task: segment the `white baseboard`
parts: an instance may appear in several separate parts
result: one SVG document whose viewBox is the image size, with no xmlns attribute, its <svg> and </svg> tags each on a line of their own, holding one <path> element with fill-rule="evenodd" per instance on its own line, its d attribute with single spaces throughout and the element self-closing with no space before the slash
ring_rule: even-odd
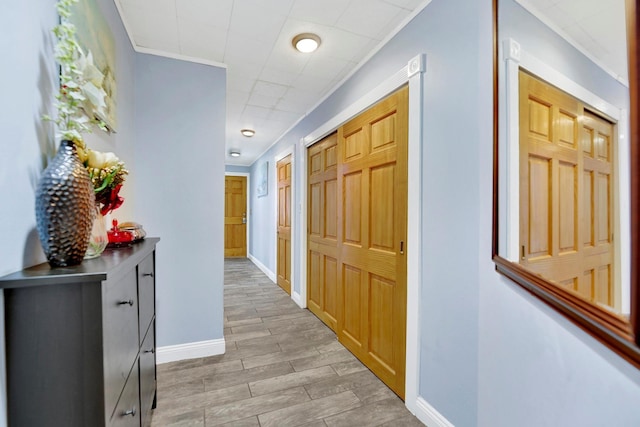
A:
<svg viewBox="0 0 640 427">
<path fill-rule="evenodd" d="M 419 396 L 416 403 L 416 411 L 415 416 L 424 424 L 430 427 L 454 427 L 454 425 L 450 422 L 432 406 L 423 398 Z"/>
<path fill-rule="evenodd" d="M 307 308 L 306 304 L 302 299 L 301 295 L 298 293 L 292 290 L 291 297 L 292 300 L 301 308 Z"/>
<path fill-rule="evenodd" d="M 248 258 L 269 278 L 272 282 L 277 283 L 277 278 L 275 273 L 273 272 L 252 255 L 248 253 Z"/>
<path fill-rule="evenodd" d="M 168 346 L 158 347 L 156 351 L 156 363 L 159 364 L 204 357 L 217 355 L 225 353 L 225 339 L 220 339 L 196 342 Z"/>
</svg>

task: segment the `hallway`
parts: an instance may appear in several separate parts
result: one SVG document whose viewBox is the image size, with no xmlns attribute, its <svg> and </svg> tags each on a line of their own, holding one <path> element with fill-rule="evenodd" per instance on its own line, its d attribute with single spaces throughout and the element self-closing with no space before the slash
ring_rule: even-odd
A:
<svg viewBox="0 0 640 427">
<path fill-rule="evenodd" d="M 238 426 L 422 426 L 420 422 L 408 412 L 402 401 L 338 342 L 333 332 L 307 310 L 300 309 L 279 287 L 274 284 L 248 259 L 226 259 L 224 293 L 226 354 L 217 356 L 158 365 L 157 369 L 158 385 L 157 408 L 154 412 L 152 427 L 169 426 L 194 427 L 223 425 Z"/>
</svg>

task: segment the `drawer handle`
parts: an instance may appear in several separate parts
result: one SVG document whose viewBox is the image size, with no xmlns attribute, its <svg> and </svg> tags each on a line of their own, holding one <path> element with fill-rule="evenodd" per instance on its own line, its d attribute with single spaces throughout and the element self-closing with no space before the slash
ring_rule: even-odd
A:
<svg viewBox="0 0 640 427">
<path fill-rule="evenodd" d="M 122 413 L 122 416 L 130 416 L 135 417 L 136 413 L 136 409 L 134 406 L 133 408 Z"/>
<path fill-rule="evenodd" d="M 133 306 L 134 302 L 132 299 L 127 300 L 121 301 L 117 304 L 120 305 L 126 305 Z"/>
<path fill-rule="evenodd" d="M 155 349 L 151 348 L 153 349 L 145 350 L 144 353 L 153 353 L 151 354 L 155 353 Z"/>
<path fill-rule="evenodd" d="M 153 272 L 149 272 L 151 273 L 143 273 L 142 276 L 145 277 L 154 277 L 154 276 Z"/>
</svg>

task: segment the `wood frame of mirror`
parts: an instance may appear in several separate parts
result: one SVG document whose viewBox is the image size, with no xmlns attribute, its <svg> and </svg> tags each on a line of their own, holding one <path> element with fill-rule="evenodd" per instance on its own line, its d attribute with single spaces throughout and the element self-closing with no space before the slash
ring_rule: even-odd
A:
<svg viewBox="0 0 640 427">
<path fill-rule="evenodd" d="M 640 368 L 640 222 L 640 149 L 638 145 L 640 138 L 640 89 L 638 72 L 640 59 L 636 37 L 640 34 L 639 22 L 640 0 L 626 0 L 630 109 L 630 250 L 630 281 L 631 311 L 628 319 L 599 307 L 583 298 L 500 256 L 498 251 L 499 233 L 499 202 L 498 198 L 499 180 L 499 158 L 498 69 L 499 65 L 498 50 L 498 21 L 499 15 L 498 0 L 493 0 L 493 83 L 494 119 L 493 136 L 494 140 L 493 175 L 493 213 L 492 258 L 496 266 L 496 270 L 516 283 L 566 317 L 636 367 Z"/>
</svg>

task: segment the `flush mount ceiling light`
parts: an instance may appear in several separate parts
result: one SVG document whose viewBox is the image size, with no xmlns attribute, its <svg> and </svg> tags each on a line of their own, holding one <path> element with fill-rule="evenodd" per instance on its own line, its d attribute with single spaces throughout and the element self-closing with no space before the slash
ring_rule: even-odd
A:
<svg viewBox="0 0 640 427">
<path fill-rule="evenodd" d="M 246 137 L 251 137 L 255 135 L 255 130 L 246 128 L 245 129 L 241 129 L 240 133 Z"/>
<path fill-rule="evenodd" d="M 315 34 L 311 33 L 304 33 L 295 36 L 292 40 L 292 44 L 295 49 L 303 53 L 309 53 L 315 51 L 321 43 L 320 37 Z"/>
<path fill-rule="evenodd" d="M 232 157 L 240 157 L 241 154 L 239 150 L 236 150 L 232 149 L 231 151 L 230 149 L 229 155 Z"/>
</svg>

